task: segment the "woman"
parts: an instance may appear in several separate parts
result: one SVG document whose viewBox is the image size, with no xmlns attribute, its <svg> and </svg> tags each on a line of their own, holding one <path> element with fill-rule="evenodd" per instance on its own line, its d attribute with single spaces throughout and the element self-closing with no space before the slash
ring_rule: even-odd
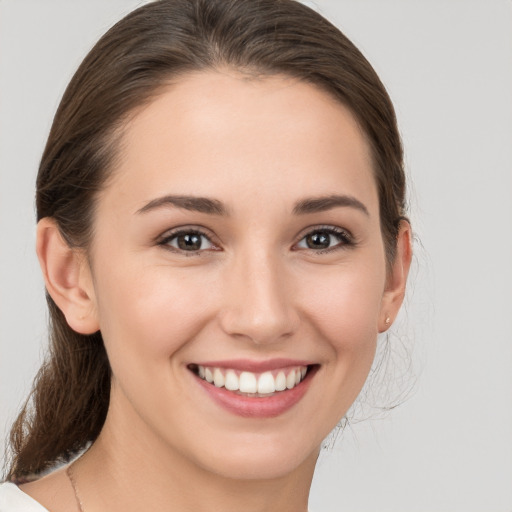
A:
<svg viewBox="0 0 512 512">
<path fill-rule="evenodd" d="M 26 407 L 12 429 L 13 459 L 7 482 L 0 487 L 0 510 L 68 511 L 193 510 L 304 511 L 321 442 L 343 417 L 365 383 L 375 353 L 377 334 L 388 330 L 402 303 L 411 256 L 409 224 L 404 216 L 405 188 L 401 146 L 392 104 L 376 74 L 361 54 L 335 27 L 308 8 L 292 0 L 162 0 L 139 8 L 113 27 L 90 52 L 74 76 L 59 106 L 41 163 L 37 184 L 37 252 L 45 280 L 51 317 L 51 357 L 35 381 L 33 419 Z M 37 479 L 41 473 L 83 452 L 77 460 Z"/>
</svg>

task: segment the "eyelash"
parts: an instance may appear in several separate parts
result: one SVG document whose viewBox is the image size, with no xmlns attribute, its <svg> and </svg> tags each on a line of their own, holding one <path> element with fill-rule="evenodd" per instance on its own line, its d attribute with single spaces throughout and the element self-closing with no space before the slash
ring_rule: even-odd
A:
<svg viewBox="0 0 512 512">
<path fill-rule="evenodd" d="M 185 255 L 187 257 L 196 255 L 200 255 L 203 251 L 209 249 L 202 249 L 190 251 L 184 250 L 177 247 L 173 247 L 169 244 L 174 240 L 177 240 L 180 235 L 195 235 L 203 238 L 207 240 L 213 247 L 217 247 L 215 243 L 211 241 L 211 237 L 203 231 L 199 229 L 195 228 L 187 228 L 185 229 L 179 229 L 175 231 L 169 232 L 161 239 L 158 241 L 158 245 L 162 246 L 166 249 L 170 251 Z M 218 248 L 213 250 L 219 250 Z"/>
<path fill-rule="evenodd" d="M 333 226 L 319 226 L 305 233 L 295 245 L 297 245 L 307 237 L 316 234 L 326 234 L 338 238 L 339 242 L 333 246 L 319 250 L 308 248 L 305 249 L 312 251 L 316 255 L 320 255 L 355 246 L 355 242 L 353 237 L 347 230 Z"/>
<path fill-rule="evenodd" d="M 324 249 L 318 250 L 310 248 L 303 248 L 310 251 L 317 255 L 324 254 L 350 247 L 356 245 L 352 235 L 347 230 L 332 226 L 320 226 L 305 232 L 294 246 L 295 247 L 308 237 L 317 234 L 326 234 L 338 238 L 339 242 L 333 246 Z M 189 251 L 169 245 L 173 240 L 177 240 L 180 235 L 195 235 L 204 238 L 213 246 L 215 251 L 220 250 L 208 234 L 201 230 L 196 228 L 189 228 L 185 229 L 180 229 L 168 233 L 156 243 L 168 250 L 187 256 L 199 255 L 206 250 L 212 249 L 201 249 Z M 293 249 L 297 251 L 302 249 Z"/>
</svg>

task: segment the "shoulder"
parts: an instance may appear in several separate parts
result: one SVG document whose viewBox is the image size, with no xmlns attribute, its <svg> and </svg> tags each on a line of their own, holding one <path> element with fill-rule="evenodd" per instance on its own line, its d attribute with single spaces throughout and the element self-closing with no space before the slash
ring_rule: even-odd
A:
<svg viewBox="0 0 512 512">
<path fill-rule="evenodd" d="M 0 484 L 0 512 L 67 512 L 76 510 L 76 500 L 74 492 L 65 472 L 65 466 L 49 473 L 35 480 L 23 483 L 19 486 L 13 483 L 7 483 Z"/>
<path fill-rule="evenodd" d="M 16 484 L 9 482 L 0 483 L 0 512 L 48 512 L 48 510 L 19 488 Z"/>
</svg>

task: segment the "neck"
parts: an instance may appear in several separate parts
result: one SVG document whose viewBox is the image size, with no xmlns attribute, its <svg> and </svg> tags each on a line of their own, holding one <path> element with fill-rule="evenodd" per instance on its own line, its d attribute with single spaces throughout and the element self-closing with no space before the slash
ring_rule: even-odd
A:
<svg viewBox="0 0 512 512">
<path fill-rule="evenodd" d="M 145 510 L 183 512 L 192 510 L 199 512 L 218 510 L 225 512 L 306 512 L 309 492 L 317 456 L 316 452 L 289 473 L 273 478 L 237 479 L 224 476 L 208 470 L 164 444 L 162 440 L 155 437 L 143 435 L 144 425 L 121 431 L 113 426 L 119 424 L 110 413 L 99 437 L 89 450 L 75 463 L 74 472 L 85 512 L 95 512 L 104 510 L 130 512 Z"/>
</svg>

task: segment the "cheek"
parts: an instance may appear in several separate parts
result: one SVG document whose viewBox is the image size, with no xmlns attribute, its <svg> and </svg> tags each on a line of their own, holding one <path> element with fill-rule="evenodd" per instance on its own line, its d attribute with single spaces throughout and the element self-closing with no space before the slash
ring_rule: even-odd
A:
<svg viewBox="0 0 512 512">
<path fill-rule="evenodd" d="M 116 269 L 105 273 L 97 280 L 102 284 L 97 294 L 98 309 L 101 329 L 107 350 L 119 350 L 121 357 L 127 357 L 130 352 L 140 360 L 147 359 L 158 361 L 165 361 L 196 335 L 202 329 L 207 316 L 208 307 L 206 303 L 208 295 L 201 293 L 202 285 L 187 275 L 165 267 L 143 268 L 139 266 L 135 272 L 122 272 Z"/>
<path fill-rule="evenodd" d="M 320 280 L 308 295 L 310 324 L 314 326 L 324 359 L 324 370 L 326 379 L 330 384 L 324 391 L 318 405 L 320 428 L 327 424 L 331 430 L 342 418 L 356 399 L 367 378 L 375 356 L 378 332 L 378 322 L 380 306 L 385 279 L 385 272 L 376 272 L 375 267 L 370 271 L 365 269 L 361 272 L 336 269 L 329 278 Z"/>
<path fill-rule="evenodd" d="M 378 332 L 378 322 L 381 302 L 385 279 L 384 269 L 379 270 L 380 266 L 354 266 L 345 268 L 341 267 L 332 269 L 320 279 L 311 275 L 309 283 L 305 283 L 304 294 L 307 301 L 309 313 L 314 319 L 315 324 L 336 352 L 356 352 L 364 349 L 364 345 L 375 342 Z"/>
</svg>

